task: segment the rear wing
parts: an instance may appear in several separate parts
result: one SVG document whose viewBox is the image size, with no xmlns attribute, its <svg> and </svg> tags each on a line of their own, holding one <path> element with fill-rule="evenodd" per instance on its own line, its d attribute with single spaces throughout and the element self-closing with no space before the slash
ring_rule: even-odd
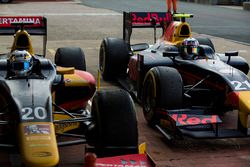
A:
<svg viewBox="0 0 250 167">
<path fill-rule="evenodd" d="M 0 36 L 4 36 L 13 35 L 20 29 L 23 28 L 20 26 L 24 26 L 24 28 L 29 34 L 33 36 L 35 35 L 39 36 L 43 36 L 43 48 L 44 56 L 46 52 L 47 36 L 47 20 L 45 17 L 41 16 L 0 16 Z"/>
<path fill-rule="evenodd" d="M 32 23 L 34 24 L 27 25 L 25 26 L 25 30 L 31 35 L 47 35 L 47 20 L 45 17 L 39 16 L 0 16 L 0 35 L 14 35 L 18 29 L 21 29 L 11 23 Z"/>
<path fill-rule="evenodd" d="M 172 21 L 172 16 L 170 12 L 132 12 L 126 13 L 128 12 L 123 12 L 123 38 L 126 43 L 130 45 L 130 38 L 132 34 L 132 29 L 135 28 L 162 28 L 164 33 L 166 25 Z"/>
</svg>

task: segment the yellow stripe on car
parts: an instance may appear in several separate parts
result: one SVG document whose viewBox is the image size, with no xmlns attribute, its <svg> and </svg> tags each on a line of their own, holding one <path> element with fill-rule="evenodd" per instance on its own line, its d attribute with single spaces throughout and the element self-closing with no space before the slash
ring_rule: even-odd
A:
<svg viewBox="0 0 250 167">
<path fill-rule="evenodd" d="M 242 91 L 240 92 L 239 93 L 239 118 L 241 123 L 243 127 L 248 128 L 248 116 L 250 113 L 250 91 Z"/>
</svg>

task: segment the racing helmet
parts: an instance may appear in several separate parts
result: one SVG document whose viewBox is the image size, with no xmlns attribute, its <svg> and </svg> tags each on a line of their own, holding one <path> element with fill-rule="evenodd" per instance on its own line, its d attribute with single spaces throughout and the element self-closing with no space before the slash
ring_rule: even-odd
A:
<svg viewBox="0 0 250 167">
<path fill-rule="evenodd" d="M 25 50 L 14 50 L 11 54 L 9 60 L 10 64 L 10 68 L 13 73 L 18 76 L 27 76 L 30 72 L 32 68 L 33 64 L 33 60 L 31 54 Z"/>
<path fill-rule="evenodd" d="M 182 43 L 181 48 L 181 52 L 184 58 L 191 58 L 195 55 L 198 55 L 199 43 L 197 39 L 193 38 L 186 38 Z"/>
</svg>

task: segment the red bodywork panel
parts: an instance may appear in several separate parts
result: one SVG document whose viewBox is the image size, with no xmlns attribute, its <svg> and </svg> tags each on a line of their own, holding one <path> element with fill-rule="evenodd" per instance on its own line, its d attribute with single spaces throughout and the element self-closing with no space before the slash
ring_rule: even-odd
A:
<svg viewBox="0 0 250 167">
<path fill-rule="evenodd" d="M 98 158 L 96 163 L 96 167 L 110 166 L 111 167 L 124 167 L 122 166 L 131 167 L 152 167 L 156 165 L 152 163 L 149 159 L 146 154 L 133 154 L 131 155 L 118 156 L 112 157 L 102 158 Z"/>
<path fill-rule="evenodd" d="M 135 55 L 131 57 L 129 61 L 128 68 L 129 66 L 129 77 L 132 81 L 136 81 L 137 79 L 137 67 L 138 57 Z"/>
<path fill-rule="evenodd" d="M 164 34 L 164 40 L 167 41 L 172 41 L 172 39 L 175 29 L 175 24 L 174 26 L 175 22 L 171 22 L 166 29 L 166 26 L 165 29 L 166 30 Z"/>
<path fill-rule="evenodd" d="M 88 101 L 94 94 L 96 90 L 96 81 L 93 75 L 85 71 L 75 70 L 74 76 L 70 77 L 64 78 L 65 84 L 63 87 L 56 91 L 56 96 L 55 94 L 56 99 L 56 103 L 61 107 L 67 110 L 80 110 L 86 107 Z"/>
</svg>

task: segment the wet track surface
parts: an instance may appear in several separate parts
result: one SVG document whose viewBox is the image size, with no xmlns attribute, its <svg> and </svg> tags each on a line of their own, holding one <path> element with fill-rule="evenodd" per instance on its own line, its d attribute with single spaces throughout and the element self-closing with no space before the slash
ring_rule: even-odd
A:
<svg viewBox="0 0 250 167">
<path fill-rule="evenodd" d="M 122 37 L 122 17 L 121 13 L 117 13 L 110 10 L 99 9 L 86 7 L 79 1 L 73 1 L 69 0 L 61 1 L 48 1 L 28 0 L 24 2 L 20 0 L 10 4 L 5 5 L 0 5 L 0 15 L 45 15 L 48 19 L 48 36 L 47 57 L 53 60 L 55 51 L 59 47 L 71 46 L 80 47 L 84 50 L 87 64 L 87 70 L 97 76 L 99 48 L 103 38 L 108 36 L 117 37 Z M 141 107 L 136 103 L 139 132 L 139 141 L 147 143 L 149 153 L 153 158 L 158 166 L 165 167 L 201 167 L 247 167 L 250 163 L 250 138 L 238 139 L 225 139 L 207 140 L 209 139 L 198 140 L 187 138 L 183 140 L 173 142 L 169 142 L 155 129 L 149 127 L 144 119 Z M 84 144 L 70 147 L 63 147 L 59 149 L 60 153 L 60 166 L 65 167 L 83 167 Z M 250 62 L 249 54 L 250 50 L 249 45 L 244 45 L 231 41 L 213 36 L 209 36 L 213 42 L 217 51 L 222 52 L 233 49 L 240 51 L 240 55 L 244 57 Z M 139 42 L 152 41 L 153 37 L 152 35 L 153 31 L 148 30 L 136 31 L 133 37 L 133 42 Z M 16 155 L 6 155 L 4 150 L 0 150 L 0 166 L 15 166 Z M 101 86 L 102 89 L 113 89 L 118 87 L 112 83 L 109 83 L 102 81 Z M 227 121 L 230 125 L 235 126 L 235 119 Z M 0 51 L 3 46 L 7 48 L 4 41 L 0 39 L 1 44 Z M 193 6 L 193 4 L 184 3 L 179 5 Z M 148 0 L 150 7 L 155 4 Z M 121 1 L 121 3 L 130 2 L 130 0 L 126 1 Z M 136 0 L 134 2 L 142 3 L 142 1 Z M 197 23 L 192 23 L 195 29 Z M 142 9 L 147 5 L 141 4 Z M 116 1 L 109 5 L 116 5 Z M 238 10 L 233 10 L 230 12 L 238 12 Z M 194 17 L 193 22 L 198 18 Z M 97 1 L 92 0 L 92 4 Z M 130 5 L 132 10 L 134 5 Z M 208 34 L 203 31 L 202 34 Z M 195 10 L 191 12 L 195 14 Z M 208 10 L 211 7 L 207 6 Z M 119 5 L 123 7 L 126 5 Z M 233 115 L 236 113 L 229 113 Z M 241 20 L 247 20 L 242 18 Z M 225 22 L 229 21 L 225 19 Z M 196 32 L 194 35 L 198 35 Z"/>
</svg>

